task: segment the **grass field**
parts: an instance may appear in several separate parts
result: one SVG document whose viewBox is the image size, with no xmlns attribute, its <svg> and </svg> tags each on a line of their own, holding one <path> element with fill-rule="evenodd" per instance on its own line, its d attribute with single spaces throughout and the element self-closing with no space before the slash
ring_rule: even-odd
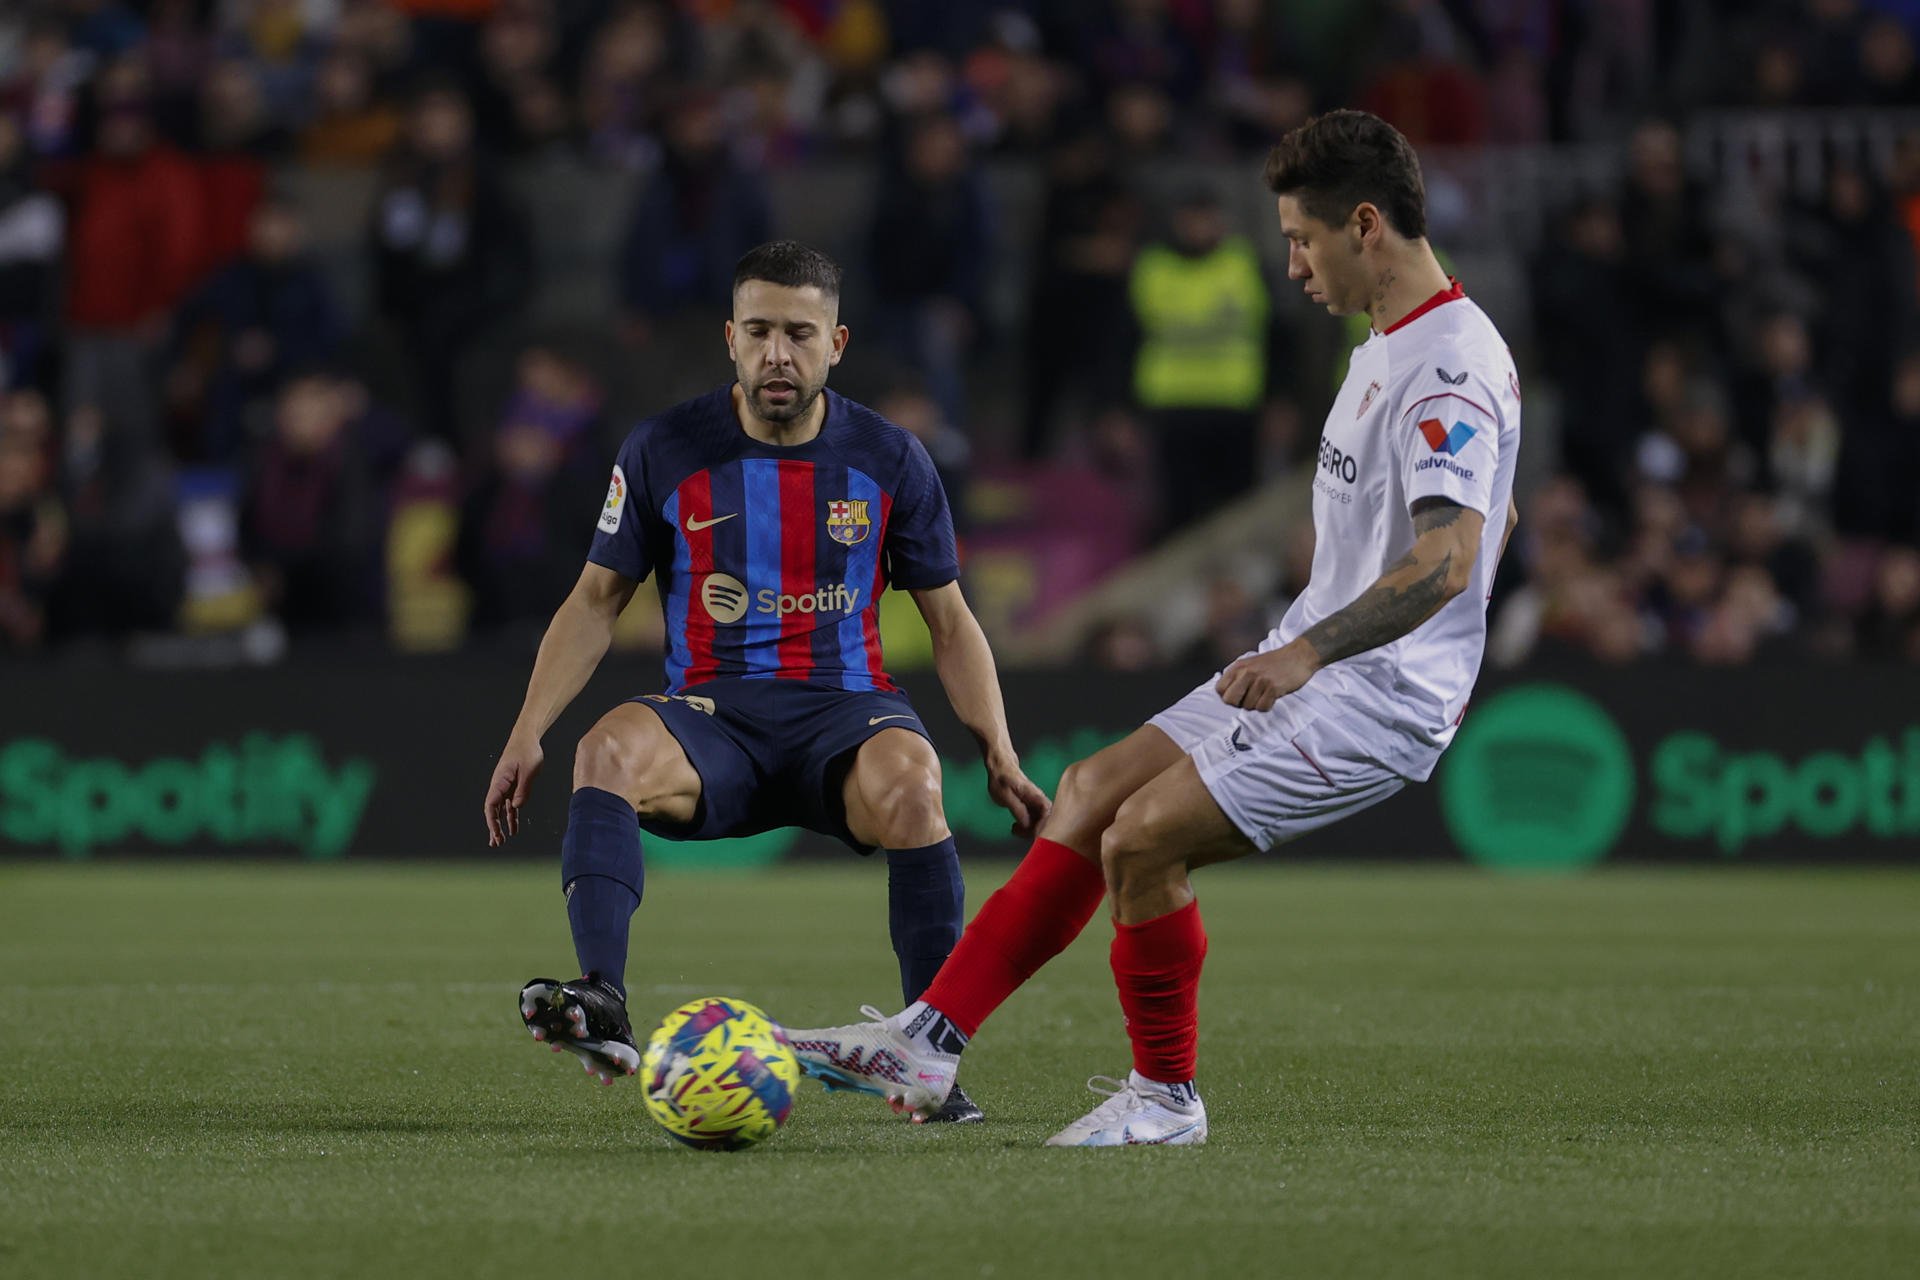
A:
<svg viewBox="0 0 1920 1280">
<path fill-rule="evenodd" d="M 1200 885 L 1213 945 L 1202 1000 L 1202 1082 L 1214 1127 L 1209 1147 L 1177 1150 L 1052 1151 L 1037 1144 L 1093 1101 L 1083 1077 L 1126 1070 L 1124 1041 L 1105 963 L 1104 923 L 1010 1003 L 971 1049 L 963 1076 L 991 1120 L 970 1130 L 909 1127 L 871 1099 L 804 1092 L 785 1133 L 740 1156 L 688 1152 L 650 1127 L 631 1082 L 605 1090 L 525 1039 L 513 1007 L 521 979 L 571 970 L 552 869 L 209 866 L 0 867 L 0 1276 L 878 1276 L 1910 1276 L 1920 1247 L 1920 875 L 1618 872 L 1581 880 L 1495 879 L 1460 871 L 1214 870 Z M 860 864 L 751 877 L 661 873 L 636 924 L 631 984 L 636 1025 L 699 993 L 740 994 L 796 1025 L 848 1019 L 860 1001 L 894 1004 L 881 868 Z M 975 903 L 1001 876 L 991 867 L 974 872 Z"/>
</svg>

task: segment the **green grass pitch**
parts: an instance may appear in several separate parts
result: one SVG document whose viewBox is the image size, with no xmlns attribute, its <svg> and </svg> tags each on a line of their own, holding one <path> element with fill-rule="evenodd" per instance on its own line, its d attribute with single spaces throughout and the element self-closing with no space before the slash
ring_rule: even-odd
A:
<svg viewBox="0 0 1920 1280">
<path fill-rule="evenodd" d="M 1611 872 L 1584 879 L 1498 879 L 1461 870 L 1236 868 L 1205 872 L 1199 886 L 1213 945 L 1202 995 L 1202 1085 L 1214 1127 L 1210 1146 L 1184 1150 L 1050 1151 L 1039 1142 L 1092 1103 L 1082 1078 L 1126 1069 L 1102 921 L 984 1029 L 961 1076 L 991 1117 L 974 1129 L 914 1128 L 871 1099 L 804 1090 L 786 1132 L 740 1155 L 688 1152 L 650 1126 L 632 1082 L 601 1089 L 524 1036 L 513 1005 L 521 979 L 571 972 L 564 918 L 552 868 L 145 865 L 0 867 L 0 1277 L 613 1276 L 1910 1276 L 1920 1255 L 1920 877 L 1911 873 Z M 658 873 L 636 924 L 632 1012 L 641 1028 L 698 994 L 739 994 L 796 1026 L 846 1019 L 860 1002 L 895 1003 L 881 866 L 853 863 L 751 876 Z M 981 866 L 971 876 L 975 904 L 1004 872 Z"/>
</svg>

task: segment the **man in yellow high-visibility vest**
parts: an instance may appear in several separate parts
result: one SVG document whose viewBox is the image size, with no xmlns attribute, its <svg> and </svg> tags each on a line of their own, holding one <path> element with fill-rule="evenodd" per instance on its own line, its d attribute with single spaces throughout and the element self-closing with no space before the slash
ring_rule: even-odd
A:
<svg viewBox="0 0 1920 1280">
<path fill-rule="evenodd" d="M 1256 475 L 1258 424 L 1268 380 L 1269 295 L 1257 251 L 1247 238 L 1230 233 L 1225 213 L 1213 192 L 1198 188 L 1182 196 L 1172 213 L 1170 241 L 1148 245 L 1135 262 L 1129 288 L 1140 339 L 1133 370 L 1134 395 L 1156 438 L 1163 492 L 1162 529 L 1175 530 L 1250 486 Z"/>
</svg>

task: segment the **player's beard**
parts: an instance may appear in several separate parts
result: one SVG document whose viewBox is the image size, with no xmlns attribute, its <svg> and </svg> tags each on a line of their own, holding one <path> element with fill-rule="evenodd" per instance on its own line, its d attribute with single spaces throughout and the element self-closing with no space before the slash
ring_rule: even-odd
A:
<svg viewBox="0 0 1920 1280">
<path fill-rule="evenodd" d="M 825 385 L 825 377 L 809 385 L 792 378 L 773 377 L 751 384 L 749 399 L 754 414 L 764 421 L 775 423 L 784 423 L 797 420 L 808 414 Z M 765 396 L 765 384 L 771 381 L 785 381 L 794 386 L 795 393 L 790 401 L 784 405 L 771 403 Z M 744 376 L 741 381 L 746 384 Z"/>
</svg>

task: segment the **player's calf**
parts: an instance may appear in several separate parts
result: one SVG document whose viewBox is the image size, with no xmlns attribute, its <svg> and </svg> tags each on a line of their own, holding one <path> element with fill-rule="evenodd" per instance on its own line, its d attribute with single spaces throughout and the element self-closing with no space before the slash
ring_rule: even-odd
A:
<svg viewBox="0 0 1920 1280">
<path fill-rule="evenodd" d="M 586 1073 L 611 1086 L 617 1076 L 636 1074 L 640 1061 L 623 999 L 618 990 L 593 974 L 568 982 L 539 977 L 528 982 L 521 991 L 519 1003 L 523 1022 L 536 1042 L 548 1044 L 554 1052 L 570 1052 L 580 1060 Z"/>
</svg>

